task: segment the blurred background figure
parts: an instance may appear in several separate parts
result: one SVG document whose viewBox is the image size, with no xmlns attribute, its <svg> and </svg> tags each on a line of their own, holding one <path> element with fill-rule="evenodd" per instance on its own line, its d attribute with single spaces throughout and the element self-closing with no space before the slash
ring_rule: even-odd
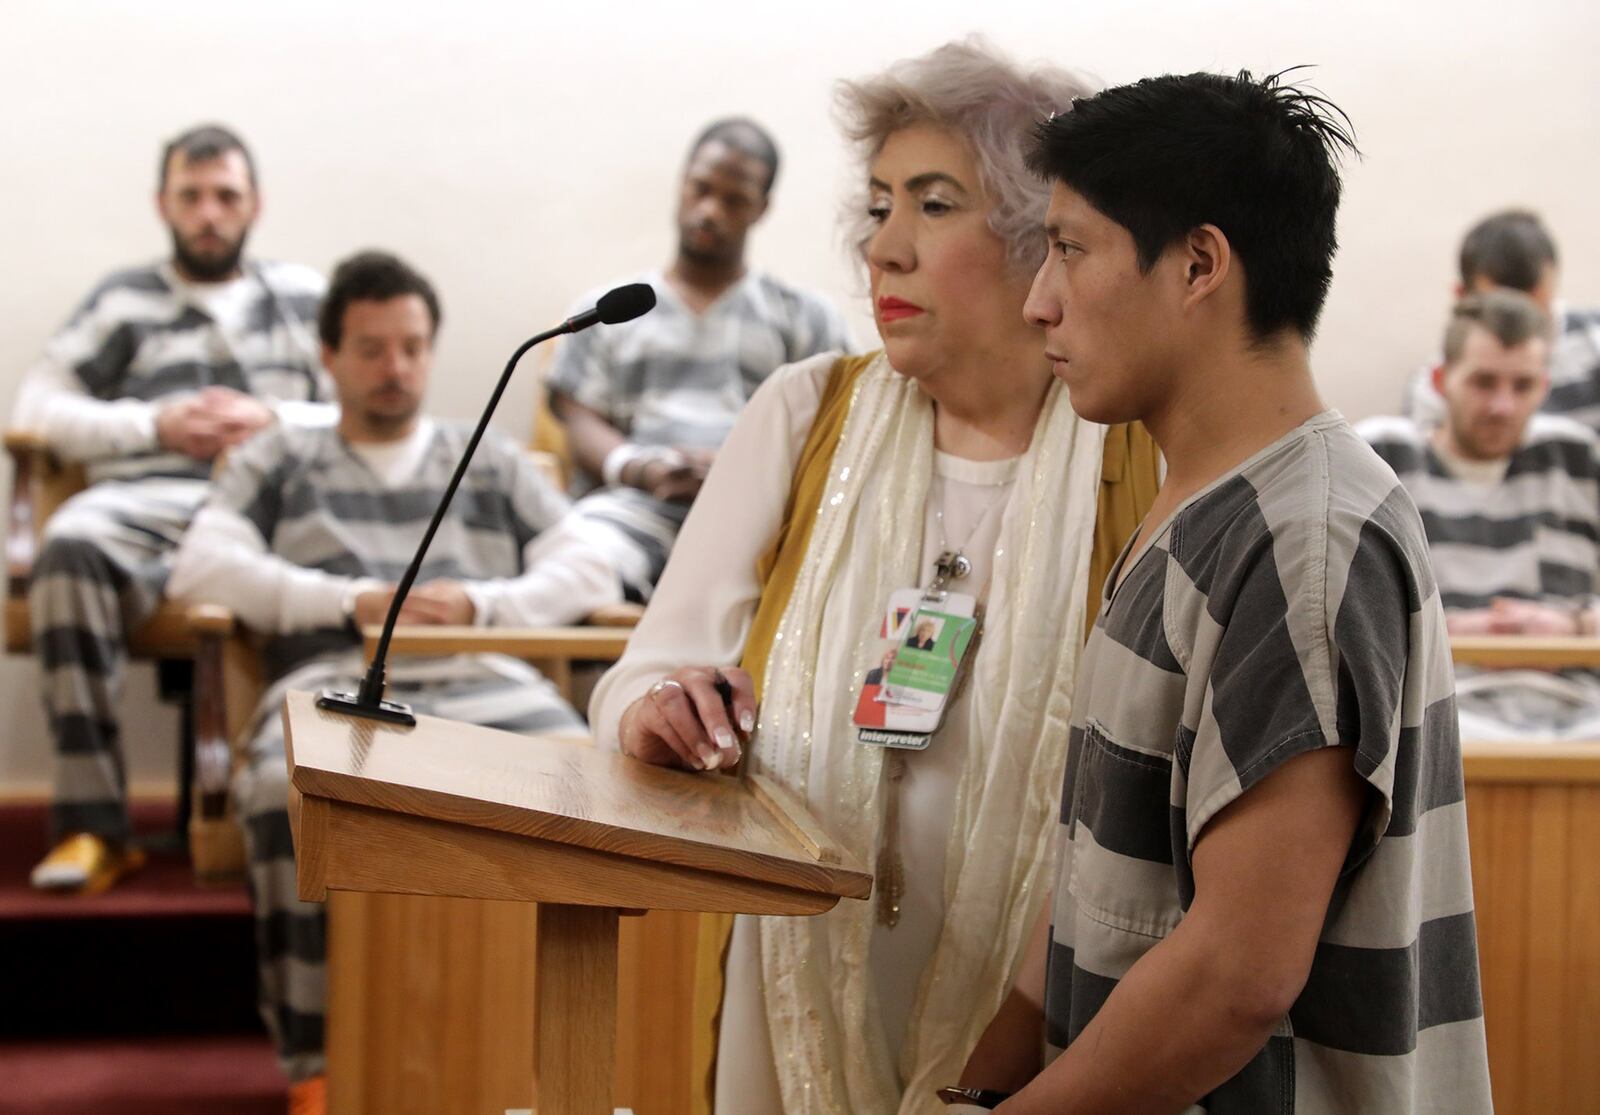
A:
<svg viewBox="0 0 1600 1115">
<path fill-rule="evenodd" d="M 847 350 L 851 345 L 842 318 L 828 300 L 746 266 L 747 234 L 768 212 L 779 167 L 779 152 L 769 133 L 749 119 L 729 118 L 707 125 L 691 146 L 679 186 L 676 255 L 667 268 L 630 277 L 654 286 L 659 300 L 653 312 L 626 324 L 581 333 L 563 342 L 547 382 L 553 412 L 565 423 L 577 473 L 574 489 L 582 515 L 615 526 L 617 563 L 634 598 L 648 599 L 716 453 L 747 400 L 776 368 L 822 352 Z M 580 309 L 594 304 L 598 290 L 580 299 Z"/>
<path fill-rule="evenodd" d="M 393 255 L 366 251 L 338 267 L 320 314 L 321 351 L 341 401 L 338 427 L 274 429 L 232 454 L 177 554 L 170 591 L 187 602 L 223 604 L 262 638 L 267 689 L 233 787 L 236 813 L 243 826 L 256 919 L 263 1020 L 275 1039 L 296 1115 L 321 1115 L 323 1093 L 326 906 L 297 899 L 283 723 L 277 712 L 287 690 L 356 689 L 364 672 L 360 629 L 384 622 L 398 581 L 462 454 L 472 428 L 434 421 L 422 412 L 441 311 L 431 283 Z M 524 452 L 502 437 L 484 441 L 400 613 L 400 623 L 517 626 L 561 625 L 621 598 L 619 580 L 596 548 L 558 527 L 571 506 Z M 391 689 L 419 712 L 516 732 L 583 731 L 583 720 L 532 665 L 497 654 L 403 661 L 390 671 Z"/>
<path fill-rule="evenodd" d="M 1431 560 L 1452 635 L 1594 636 L 1597 632 L 1596 590 L 1600 587 L 1600 439 L 1588 426 L 1565 417 L 1539 412 L 1551 389 L 1552 323 L 1534 297 L 1504 288 L 1465 296 L 1454 308 L 1444 336 L 1444 363 L 1432 375 L 1432 387 L 1442 402 L 1443 419 L 1431 430 L 1410 418 L 1371 418 L 1359 430 L 1394 470 L 1422 512 Z M 1600 681 L 1591 671 L 1457 670 L 1457 700 L 1463 739 L 1592 738 L 1600 735 Z"/>
<path fill-rule="evenodd" d="M 227 128 L 209 124 L 180 134 L 161 153 L 155 206 L 171 237 L 171 256 L 160 262 L 117 271 L 100 283 L 47 345 L 44 357 L 22 382 L 13 423 L 41 434 L 61 458 L 85 463 L 90 486 L 51 515 L 29 588 L 33 638 L 43 677 L 42 693 L 56 753 L 53 829 L 56 846 L 31 874 L 36 887 L 93 892 L 103 890 L 141 859 L 126 843 L 130 833 L 117 701 L 123 680 L 127 636 L 156 610 L 173 548 L 204 497 L 213 457 L 295 409 L 329 396 L 311 324 L 324 281 L 308 267 L 253 261 L 244 250 L 261 205 L 253 156 Z M 300 418 L 327 421 L 332 413 L 327 407 L 299 411 Z"/>
<path fill-rule="evenodd" d="M 1527 210 L 1510 209 L 1487 216 L 1467 232 L 1459 251 L 1459 278 L 1454 296 L 1500 290 L 1520 292 L 1530 296 L 1552 320 L 1553 330 L 1548 368 L 1549 386 L 1542 403 L 1546 413 L 1565 415 L 1600 432 L 1600 309 L 1573 309 L 1559 297 L 1560 271 L 1556 243 L 1539 216 Z M 1447 409 L 1435 380 L 1435 365 L 1419 370 L 1408 385 L 1402 411 L 1425 428 L 1439 424 Z"/>
</svg>

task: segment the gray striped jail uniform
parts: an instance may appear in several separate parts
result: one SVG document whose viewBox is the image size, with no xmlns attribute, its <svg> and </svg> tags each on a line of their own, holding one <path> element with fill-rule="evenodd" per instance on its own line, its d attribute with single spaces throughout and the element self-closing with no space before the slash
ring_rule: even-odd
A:
<svg viewBox="0 0 1600 1115">
<path fill-rule="evenodd" d="M 1401 1115 L 1416 1112 L 1462 1115 L 1490 1110 L 1459 745 L 1456 736 L 1447 635 L 1416 510 L 1404 489 L 1336 412 L 1310 420 L 1186 501 L 1133 562 L 1126 551 L 1113 569 L 1081 668 L 1072 722 L 1046 993 L 1049 1044 L 1058 1051 L 1077 1038 L 1131 967 L 1180 923 L 1196 894 L 1190 855 L 1208 821 L 1282 763 L 1312 749 L 1341 745 L 1370 789 L 1369 804 L 1333 897 L 1304 990 L 1271 1039 L 1243 1070 L 1187 1110 L 1222 1115 Z"/>
<path fill-rule="evenodd" d="M 1385 417 L 1366 420 L 1356 428 L 1397 475 L 1420 510 L 1442 602 L 1447 609 L 1480 609 L 1501 596 L 1564 606 L 1594 606 L 1600 582 L 1600 436 L 1573 419 L 1535 414 L 1499 482 L 1489 486 L 1457 475 L 1431 445 L 1429 432 L 1410 419 Z M 1594 737 L 1600 734 L 1600 677 L 1589 671 L 1480 671 L 1458 670 L 1458 702 L 1463 738 Z"/>
<path fill-rule="evenodd" d="M 313 317 L 324 286 L 319 274 L 298 265 L 249 261 L 243 281 L 259 287 L 232 330 L 214 321 L 167 263 L 116 272 L 97 287 L 47 345 L 45 359 L 25 379 L 19 421 L 38 424 L 64 456 L 85 460 L 90 486 L 66 502 L 49 520 L 29 590 L 34 646 L 43 673 L 43 699 L 57 755 L 53 825 L 58 835 L 87 830 L 119 841 L 128 835 L 125 778 L 116 707 L 124 676 L 127 638 L 158 606 L 174 547 L 204 497 L 210 464 L 162 451 L 155 441 L 153 407 L 212 385 L 226 386 L 278 403 L 303 403 L 329 399 L 332 393 L 318 357 Z M 104 417 L 100 436 L 94 425 L 59 430 L 49 407 L 63 400 Z"/>
<path fill-rule="evenodd" d="M 1600 433 L 1600 309 L 1564 310 L 1559 315 L 1559 331 L 1551 351 L 1549 369 L 1551 381 L 1550 393 L 1541 408 L 1544 413 L 1568 417 Z M 1432 384 L 1432 366 L 1414 372 L 1407 385 L 1402 406 L 1403 413 L 1425 427 L 1436 427 L 1445 417 L 1445 404 Z"/>
<path fill-rule="evenodd" d="M 630 441 L 641 445 L 720 448 L 747 400 L 775 369 L 822 352 L 850 349 L 849 334 L 838 311 L 826 299 L 761 273 L 749 273 L 700 314 L 685 305 L 661 273 L 651 272 L 632 280 L 649 283 L 659 296 L 655 310 L 633 321 L 580 333 L 563 341 L 546 383 L 550 391 L 568 396 L 601 414 Z M 655 500 L 636 488 L 597 488 L 600 479 L 581 473 L 573 483 L 581 514 L 614 527 L 618 548 L 613 557 L 632 594 L 646 600 L 660 576 L 689 505 Z M 603 289 L 587 295 L 578 308 L 592 307 Z"/>
<path fill-rule="evenodd" d="M 211 504 L 240 514 L 258 530 L 270 553 L 295 564 L 339 577 L 399 580 L 462 453 L 471 430 L 440 424 L 413 478 L 398 487 L 385 487 L 332 429 L 276 428 L 256 438 L 232 455 L 213 485 Z M 286 689 L 355 688 L 363 671 L 358 633 L 345 626 L 269 636 L 262 653 L 270 685 L 233 791 L 244 830 L 256 919 L 263 1016 L 291 1080 L 323 1072 L 326 919 L 323 905 L 299 901 L 287 804 L 287 770 L 281 719 L 276 713 Z M 526 546 L 568 511 L 570 504 L 511 442 L 491 435 L 482 442 L 419 573 L 418 583 L 444 578 L 473 582 L 515 577 L 523 573 Z M 390 666 L 390 695 L 418 712 L 518 732 L 584 729 L 583 720 L 532 666 L 500 655 L 398 660 Z"/>
</svg>

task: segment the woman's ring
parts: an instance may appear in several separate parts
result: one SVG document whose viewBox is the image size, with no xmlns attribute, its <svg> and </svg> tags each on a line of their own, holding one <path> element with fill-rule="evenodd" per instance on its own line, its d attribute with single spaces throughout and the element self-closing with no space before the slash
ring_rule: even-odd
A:
<svg viewBox="0 0 1600 1115">
<path fill-rule="evenodd" d="M 654 684 L 649 691 L 649 695 L 653 698 L 657 696 L 669 687 L 675 687 L 682 691 L 684 687 L 681 682 L 671 679 L 665 679 Z"/>
</svg>

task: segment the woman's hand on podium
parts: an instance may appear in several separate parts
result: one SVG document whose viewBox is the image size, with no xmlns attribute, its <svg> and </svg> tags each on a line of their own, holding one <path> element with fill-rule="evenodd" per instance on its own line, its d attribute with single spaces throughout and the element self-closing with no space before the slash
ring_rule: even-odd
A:
<svg viewBox="0 0 1600 1115">
<path fill-rule="evenodd" d="M 657 765 L 679 766 L 695 770 L 713 770 L 733 765 L 742 757 L 742 746 L 756 726 L 757 704 L 752 680 L 747 672 L 737 667 L 683 667 L 666 676 L 626 709 L 619 723 L 620 750 L 634 758 Z"/>
</svg>

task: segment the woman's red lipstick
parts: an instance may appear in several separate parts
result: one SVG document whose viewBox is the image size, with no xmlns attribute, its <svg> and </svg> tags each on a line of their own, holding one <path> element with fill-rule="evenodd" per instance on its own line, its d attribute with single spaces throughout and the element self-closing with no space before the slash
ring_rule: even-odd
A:
<svg viewBox="0 0 1600 1115">
<path fill-rule="evenodd" d="M 912 303 L 893 297 L 880 297 L 877 302 L 879 321 L 885 323 L 911 317 L 925 312 L 922 308 Z"/>
</svg>

